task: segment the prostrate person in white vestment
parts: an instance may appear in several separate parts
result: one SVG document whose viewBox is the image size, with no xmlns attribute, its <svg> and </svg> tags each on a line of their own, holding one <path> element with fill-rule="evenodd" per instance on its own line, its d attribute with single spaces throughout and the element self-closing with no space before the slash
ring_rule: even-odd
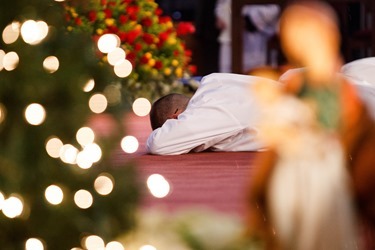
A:
<svg viewBox="0 0 375 250">
<path fill-rule="evenodd" d="M 258 138 L 257 117 L 259 114 L 259 108 L 251 90 L 251 86 L 256 83 L 262 81 L 262 84 L 276 84 L 278 83 L 268 79 L 253 76 L 225 73 L 213 73 L 203 78 L 199 87 L 196 92 L 190 100 L 186 97 L 177 95 L 177 99 L 181 100 L 182 105 L 175 104 L 171 105 L 161 104 L 165 107 L 169 107 L 169 116 L 158 123 L 153 121 L 153 117 L 158 109 L 155 104 L 159 101 L 154 103 L 150 115 L 153 131 L 147 141 L 147 149 L 149 153 L 163 155 L 171 155 L 184 154 L 190 152 L 199 152 L 207 150 L 216 151 L 254 151 L 266 149 Z"/>
<path fill-rule="evenodd" d="M 257 151 L 266 149 L 266 145 L 259 138 L 258 124 L 260 112 L 260 107 L 253 92 L 251 87 L 256 83 L 280 85 L 280 83 L 268 79 L 253 76 L 225 73 L 215 73 L 204 77 L 198 89 L 191 99 L 182 95 L 174 96 L 180 101 L 169 105 L 163 104 L 163 108 L 167 107 L 168 113 L 161 121 L 154 122 L 152 118 L 158 110 L 154 104 L 150 114 L 151 122 L 154 129 L 147 141 L 147 149 L 149 153 L 163 155 L 175 155 L 208 150 L 215 151 Z M 344 65 L 339 73 L 346 78 L 356 87 L 359 96 L 367 107 L 371 116 L 375 121 L 375 57 L 354 61 Z M 298 73 L 304 68 L 290 70 L 280 77 L 279 81 L 282 82 L 286 80 L 289 74 Z"/>
</svg>

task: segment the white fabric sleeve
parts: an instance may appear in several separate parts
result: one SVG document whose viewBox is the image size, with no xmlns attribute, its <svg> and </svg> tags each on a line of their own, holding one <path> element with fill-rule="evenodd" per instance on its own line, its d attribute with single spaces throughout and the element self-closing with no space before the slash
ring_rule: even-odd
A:
<svg viewBox="0 0 375 250">
<path fill-rule="evenodd" d="M 178 119 L 173 119 L 167 120 L 165 124 L 152 132 L 147 141 L 147 151 L 152 154 L 165 155 L 173 155 L 184 154 L 193 151 L 199 152 L 207 149 L 232 135 L 244 129 L 238 124 L 233 119 L 223 119 L 222 111 L 219 106 L 217 110 L 196 107 L 193 111 L 189 110 L 179 115 Z"/>
</svg>

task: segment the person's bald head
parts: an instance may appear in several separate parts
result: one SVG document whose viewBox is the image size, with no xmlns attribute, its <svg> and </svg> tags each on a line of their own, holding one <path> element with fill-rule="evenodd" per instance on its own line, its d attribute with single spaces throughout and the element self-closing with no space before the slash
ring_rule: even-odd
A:
<svg viewBox="0 0 375 250">
<path fill-rule="evenodd" d="M 164 124 L 166 120 L 171 119 L 177 119 L 178 115 L 183 112 L 186 108 L 190 99 L 190 98 L 184 95 L 180 94 L 173 93 L 162 97 L 153 103 L 150 113 L 150 120 L 152 129 L 154 130 L 160 127 Z"/>
</svg>

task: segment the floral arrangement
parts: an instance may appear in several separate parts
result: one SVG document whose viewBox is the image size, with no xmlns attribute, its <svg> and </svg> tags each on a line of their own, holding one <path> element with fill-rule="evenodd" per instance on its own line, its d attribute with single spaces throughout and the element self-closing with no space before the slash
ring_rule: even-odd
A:
<svg viewBox="0 0 375 250">
<path fill-rule="evenodd" d="M 126 59 L 130 61 L 133 67 L 131 74 L 122 80 L 122 85 L 127 93 L 136 97 L 140 96 L 152 98 L 180 89 L 181 85 L 180 79 L 184 78 L 190 78 L 196 71 L 195 65 L 191 65 L 191 51 L 185 47 L 185 43 L 182 37 L 195 32 L 195 27 L 189 22 L 173 23 L 169 16 L 163 16 L 163 12 L 153 0 L 94 0 L 88 1 L 74 0 L 65 2 L 66 19 L 68 31 L 75 32 L 89 32 L 96 42 L 101 35 L 110 33 L 118 36 L 121 42 L 121 48 L 126 52 Z M 106 62 L 106 55 L 99 53 L 102 60 Z"/>
</svg>

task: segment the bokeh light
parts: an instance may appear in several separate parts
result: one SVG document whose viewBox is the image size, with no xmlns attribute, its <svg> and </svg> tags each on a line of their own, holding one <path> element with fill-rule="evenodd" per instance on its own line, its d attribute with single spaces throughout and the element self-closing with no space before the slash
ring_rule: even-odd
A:
<svg viewBox="0 0 375 250">
<path fill-rule="evenodd" d="M 3 65 L 4 58 L 6 54 L 3 50 L 0 50 L 0 71 L 4 69 L 4 63 Z"/>
<path fill-rule="evenodd" d="M 104 240 L 100 237 L 96 235 L 89 235 L 91 236 L 84 237 L 81 244 L 85 247 L 85 249 L 91 250 L 98 249 L 103 249 L 105 248 L 105 244 Z"/>
<path fill-rule="evenodd" d="M 112 242 L 109 242 L 106 246 L 105 250 L 125 250 L 124 246 L 119 242 L 115 241 L 110 241 Z"/>
<path fill-rule="evenodd" d="M 105 34 L 101 36 L 98 41 L 98 46 L 99 50 L 103 53 L 108 53 L 112 51 L 116 48 L 120 46 L 120 39 L 117 35 L 113 34 Z"/>
<path fill-rule="evenodd" d="M 95 82 L 94 79 L 91 79 L 87 81 L 83 88 L 84 93 L 85 92 L 89 92 L 93 90 L 95 86 Z"/>
<path fill-rule="evenodd" d="M 82 190 L 77 191 L 74 196 L 74 201 L 77 206 L 82 209 L 86 209 L 90 207 L 93 203 L 93 197 L 89 191 L 81 189 Z"/>
<path fill-rule="evenodd" d="M 0 123 L 1 123 L 5 120 L 6 114 L 6 110 L 5 106 L 1 103 L 0 104 Z"/>
<path fill-rule="evenodd" d="M 157 248 L 151 245 L 145 245 L 141 246 L 139 250 L 157 250 Z"/>
<path fill-rule="evenodd" d="M 75 164 L 76 162 L 77 155 L 78 153 L 78 149 L 73 146 L 74 145 L 69 144 L 65 144 L 61 147 L 60 152 L 60 159 L 65 163 L 71 164 Z"/>
<path fill-rule="evenodd" d="M 0 209 L 1 211 L 5 201 L 5 197 L 1 191 L 0 194 Z"/>
<path fill-rule="evenodd" d="M 162 198 L 166 197 L 169 193 L 170 191 L 170 187 L 169 183 L 162 175 L 158 174 L 153 174 L 149 176 L 147 180 L 147 185 L 152 195 L 157 198 Z"/>
<path fill-rule="evenodd" d="M 42 241 L 36 238 L 31 238 L 27 240 L 25 244 L 25 250 L 44 250 L 44 245 Z"/>
<path fill-rule="evenodd" d="M 3 66 L 5 70 L 10 71 L 14 70 L 18 65 L 19 63 L 19 57 L 17 53 L 13 51 L 6 53 L 3 58 Z"/>
<path fill-rule="evenodd" d="M 37 126 L 43 123 L 46 117 L 46 112 L 43 106 L 39 104 L 35 103 L 28 105 L 27 108 L 25 110 L 25 116 L 26 120 L 29 124 Z"/>
<path fill-rule="evenodd" d="M 108 53 L 107 60 L 108 58 L 108 63 L 114 66 L 121 63 L 125 60 L 126 55 L 125 51 L 121 48 L 115 48 L 115 49 Z"/>
<path fill-rule="evenodd" d="M 45 193 L 45 197 L 48 202 L 53 205 L 57 205 L 61 203 L 63 201 L 64 195 L 62 190 L 59 186 L 55 185 L 50 185 L 50 186 L 46 188 Z"/>
<path fill-rule="evenodd" d="M 47 139 L 46 146 L 46 150 L 49 156 L 50 156 L 53 158 L 58 158 L 60 157 L 60 153 L 62 146 L 63 148 L 63 143 L 59 138 L 55 137 L 49 137 L 51 138 Z"/>
<path fill-rule="evenodd" d="M 83 150 L 85 152 L 90 156 L 90 160 L 95 163 L 96 162 L 97 162 L 101 159 L 102 155 L 102 151 L 99 145 L 95 143 L 90 143 L 85 146 Z"/>
<path fill-rule="evenodd" d="M 145 98 L 137 98 L 133 103 L 132 108 L 134 113 L 139 116 L 144 116 L 148 115 L 151 109 L 151 104 L 149 100 Z"/>
<path fill-rule="evenodd" d="M 91 128 L 87 127 L 82 127 L 77 131 L 76 136 L 77 141 L 80 145 L 84 146 L 88 144 L 93 143 L 95 139 L 95 134 L 93 130 Z"/>
<path fill-rule="evenodd" d="M 95 113 L 101 113 L 105 111 L 108 105 L 108 102 L 106 98 L 103 94 L 101 94 L 97 93 L 99 94 L 94 94 L 89 100 L 89 106 L 91 111 Z"/>
<path fill-rule="evenodd" d="M 115 65 L 114 67 L 114 71 L 117 76 L 123 78 L 129 76 L 132 71 L 133 67 L 130 61 L 125 59 L 125 60 L 120 63 Z"/>
<path fill-rule="evenodd" d="M 48 25 L 43 21 L 26 20 L 22 25 L 21 28 L 21 35 L 25 43 L 32 44 L 30 45 L 35 45 L 41 42 L 48 34 Z"/>
<path fill-rule="evenodd" d="M 114 183 L 113 178 L 112 176 L 106 173 L 100 175 L 95 179 L 94 183 L 94 187 L 97 192 L 101 195 L 107 195 L 111 193 L 114 187 Z"/>
<path fill-rule="evenodd" d="M 46 58 L 45 59 L 43 62 L 43 66 L 45 70 L 49 73 L 53 73 L 57 71 L 59 67 L 59 61 L 57 57 L 53 56 L 50 56 Z"/>
<path fill-rule="evenodd" d="M 91 161 L 91 156 L 89 155 L 87 151 L 82 151 L 78 153 L 76 160 L 76 164 L 82 169 L 88 169 L 92 167 L 93 163 L 92 159 Z"/>
<path fill-rule="evenodd" d="M 5 27 L 2 34 L 2 38 L 5 44 L 11 44 L 15 42 L 19 37 L 20 33 L 20 23 L 18 22 L 13 22 Z"/>
<path fill-rule="evenodd" d="M 9 218 L 14 218 L 19 216 L 22 214 L 24 207 L 23 201 L 18 197 L 12 195 L 7 199 L 4 202 L 2 210 L 4 215 Z"/>
<path fill-rule="evenodd" d="M 121 141 L 121 147 L 124 152 L 129 153 L 133 153 L 137 151 L 138 149 L 139 143 L 137 139 L 133 136 L 125 136 Z"/>
</svg>

